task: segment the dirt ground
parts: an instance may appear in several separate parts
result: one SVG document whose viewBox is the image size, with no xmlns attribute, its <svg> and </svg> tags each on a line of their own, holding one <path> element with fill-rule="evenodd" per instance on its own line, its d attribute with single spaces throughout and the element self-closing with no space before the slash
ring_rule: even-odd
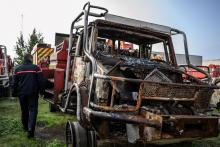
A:
<svg viewBox="0 0 220 147">
<path fill-rule="evenodd" d="M 63 142 L 64 144 L 65 142 L 65 124 L 60 124 L 50 127 L 45 127 L 44 123 L 46 122 L 41 122 L 39 121 L 37 125 L 36 130 L 35 136 L 38 138 L 48 140 L 52 140 L 57 139 Z"/>
</svg>

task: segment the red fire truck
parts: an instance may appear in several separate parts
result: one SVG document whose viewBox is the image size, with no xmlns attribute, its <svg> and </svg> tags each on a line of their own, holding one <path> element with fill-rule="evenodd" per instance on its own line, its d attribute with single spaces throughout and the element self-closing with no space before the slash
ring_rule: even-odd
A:
<svg viewBox="0 0 220 147">
<path fill-rule="evenodd" d="M 220 65 L 211 64 L 209 65 L 210 73 L 210 74 L 213 79 L 213 83 L 220 86 Z"/>
<path fill-rule="evenodd" d="M 48 101 L 50 110 L 52 112 L 56 111 L 61 104 L 61 102 L 57 100 L 60 93 L 61 95 L 63 88 L 64 90 L 66 64 L 67 62 L 67 47 L 68 49 L 67 39 L 69 35 L 58 33 L 56 33 L 55 38 L 55 46 L 53 49 L 50 44 L 36 44 L 32 52 L 33 58 L 33 63 L 41 67 L 44 76 L 47 80 L 46 85 L 46 90 L 44 96 L 46 101 Z"/>
<path fill-rule="evenodd" d="M 7 55 L 7 50 L 5 46 L 4 45 L 0 45 L 0 97 L 8 97 L 10 94 L 10 81 L 9 83 L 10 76 L 12 72 L 12 68 L 13 66 L 12 61 L 10 57 L 10 56 Z"/>
<path fill-rule="evenodd" d="M 208 72 L 206 73 L 210 74 L 210 76 L 212 79 L 212 83 L 216 85 L 220 86 L 220 65 L 209 64 L 211 65 L 207 66 L 196 66 L 201 69 L 203 69 L 201 70 Z M 188 72 L 186 73 L 197 78 L 201 79 L 205 79 L 206 77 L 207 76 L 203 73 L 191 68 L 185 67 L 187 66 L 181 66 Z"/>
</svg>

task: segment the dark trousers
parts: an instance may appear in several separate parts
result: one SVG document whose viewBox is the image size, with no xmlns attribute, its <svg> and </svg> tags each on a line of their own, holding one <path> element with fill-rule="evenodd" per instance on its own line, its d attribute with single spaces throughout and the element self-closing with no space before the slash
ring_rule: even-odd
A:
<svg viewBox="0 0 220 147">
<path fill-rule="evenodd" d="M 23 126 L 24 129 L 29 131 L 34 132 L 35 130 L 36 121 L 38 110 L 38 96 L 36 95 L 23 95 L 19 97 L 20 104 L 21 110 L 21 118 Z"/>
</svg>

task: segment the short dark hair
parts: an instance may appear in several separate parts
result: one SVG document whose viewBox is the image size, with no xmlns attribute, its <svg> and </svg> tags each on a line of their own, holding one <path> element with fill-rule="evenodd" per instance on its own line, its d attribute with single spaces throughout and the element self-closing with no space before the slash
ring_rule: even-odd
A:
<svg viewBox="0 0 220 147">
<path fill-rule="evenodd" d="M 28 61 L 26 60 L 31 61 L 32 61 L 33 57 L 31 54 L 28 53 L 24 55 L 24 61 Z"/>
</svg>

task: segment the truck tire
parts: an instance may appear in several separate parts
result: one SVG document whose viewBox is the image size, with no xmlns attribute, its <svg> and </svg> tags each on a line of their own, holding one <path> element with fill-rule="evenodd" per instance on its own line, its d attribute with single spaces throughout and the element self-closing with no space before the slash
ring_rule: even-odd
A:
<svg viewBox="0 0 220 147">
<path fill-rule="evenodd" d="M 69 147 L 96 147 L 97 145 L 96 136 L 94 131 L 88 131 L 79 124 L 79 122 L 72 122 L 68 121 L 66 125 L 66 146 Z"/>
<path fill-rule="evenodd" d="M 97 140 L 96 136 L 95 131 L 88 131 L 88 144 L 91 145 L 87 147 L 97 147 Z"/>
<path fill-rule="evenodd" d="M 57 108 L 55 104 L 53 104 L 49 103 L 49 111 L 52 112 L 56 112 L 57 110 Z"/>
</svg>

